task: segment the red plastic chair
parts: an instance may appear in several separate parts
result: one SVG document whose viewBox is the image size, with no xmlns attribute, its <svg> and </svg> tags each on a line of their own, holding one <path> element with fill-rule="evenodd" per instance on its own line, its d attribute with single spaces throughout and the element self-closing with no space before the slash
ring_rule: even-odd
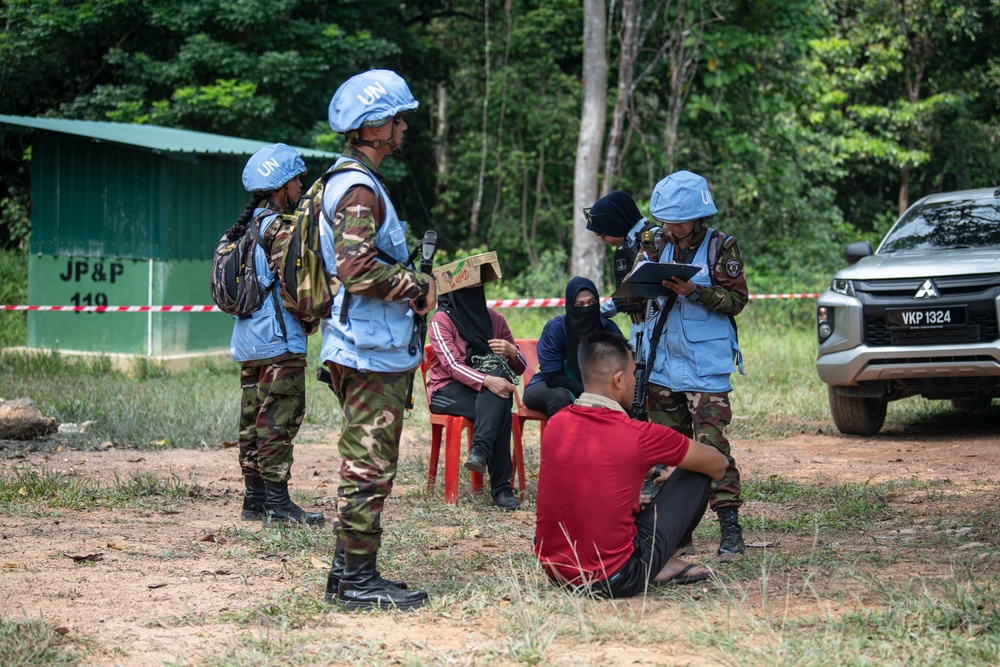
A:
<svg viewBox="0 0 1000 667">
<path fill-rule="evenodd" d="M 519 486 L 522 499 L 525 489 L 525 473 L 523 451 L 523 434 L 525 422 L 529 420 L 539 421 L 540 438 L 547 421 L 547 416 L 543 413 L 526 408 L 523 404 L 519 395 L 515 391 L 515 404 L 516 412 L 513 419 L 514 459 L 514 468 L 513 477 L 521 476 Z M 521 387 L 523 392 L 536 371 L 538 365 L 537 352 L 538 339 L 517 339 L 515 342 L 526 362 L 526 369 L 522 377 Z"/>
<path fill-rule="evenodd" d="M 445 503 L 457 505 L 459 467 L 462 445 L 462 434 L 467 431 L 467 449 L 471 449 L 473 422 L 463 417 L 430 413 L 431 394 L 427 390 L 427 376 L 434 354 L 432 346 L 428 343 L 424 349 L 424 357 L 420 366 L 432 431 L 432 441 L 428 472 L 427 489 L 429 495 L 433 495 L 436 482 L 442 438 L 444 433 L 445 445 Z M 470 471 L 471 489 L 474 493 L 482 492 L 484 478 L 481 474 Z"/>
</svg>

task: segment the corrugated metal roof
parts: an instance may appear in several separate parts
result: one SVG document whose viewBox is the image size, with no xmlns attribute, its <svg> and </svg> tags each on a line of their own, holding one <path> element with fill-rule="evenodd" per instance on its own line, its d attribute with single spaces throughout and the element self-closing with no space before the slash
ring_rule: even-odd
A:
<svg viewBox="0 0 1000 667">
<path fill-rule="evenodd" d="M 272 142 L 241 138 L 151 125 L 18 116 L 0 114 L 0 123 L 22 127 L 89 138 L 96 141 L 110 142 L 147 149 L 156 153 L 187 153 L 201 155 L 231 155 L 248 156 Z M 295 146 L 302 158 L 337 158 L 337 153 Z"/>
</svg>

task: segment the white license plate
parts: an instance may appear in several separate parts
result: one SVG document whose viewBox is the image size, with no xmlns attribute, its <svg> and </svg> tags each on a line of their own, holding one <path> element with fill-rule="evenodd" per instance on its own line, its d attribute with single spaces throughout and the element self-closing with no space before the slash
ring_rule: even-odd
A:
<svg viewBox="0 0 1000 667">
<path fill-rule="evenodd" d="M 952 307 L 932 308 L 891 309 L 886 311 L 886 320 L 889 327 L 914 329 L 921 328 L 932 328 L 952 326 L 964 326 L 967 322 L 966 306 L 950 306 Z"/>
</svg>

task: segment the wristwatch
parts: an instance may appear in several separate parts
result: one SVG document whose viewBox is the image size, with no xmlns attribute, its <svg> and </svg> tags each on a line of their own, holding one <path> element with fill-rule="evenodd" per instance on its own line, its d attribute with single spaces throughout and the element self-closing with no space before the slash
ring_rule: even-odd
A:
<svg viewBox="0 0 1000 667">
<path fill-rule="evenodd" d="M 702 287 L 696 284 L 694 291 L 689 297 L 691 300 L 698 301 L 702 293 Z"/>
</svg>

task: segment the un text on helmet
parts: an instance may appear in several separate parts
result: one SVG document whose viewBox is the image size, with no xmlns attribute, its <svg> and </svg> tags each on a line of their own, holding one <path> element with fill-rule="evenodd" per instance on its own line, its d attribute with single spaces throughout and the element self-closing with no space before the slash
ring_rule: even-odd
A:
<svg viewBox="0 0 1000 667">
<path fill-rule="evenodd" d="M 387 92 L 380 82 L 376 82 L 373 84 L 365 87 L 363 91 L 356 96 L 361 103 L 365 105 L 369 105 L 380 99 L 382 95 L 386 94 Z M 367 98 L 363 95 L 367 94 Z"/>
<path fill-rule="evenodd" d="M 261 166 L 257 168 L 258 173 L 265 177 L 269 176 L 274 170 L 278 169 L 280 165 L 277 159 L 272 157 L 262 162 Z"/>
</svg>

